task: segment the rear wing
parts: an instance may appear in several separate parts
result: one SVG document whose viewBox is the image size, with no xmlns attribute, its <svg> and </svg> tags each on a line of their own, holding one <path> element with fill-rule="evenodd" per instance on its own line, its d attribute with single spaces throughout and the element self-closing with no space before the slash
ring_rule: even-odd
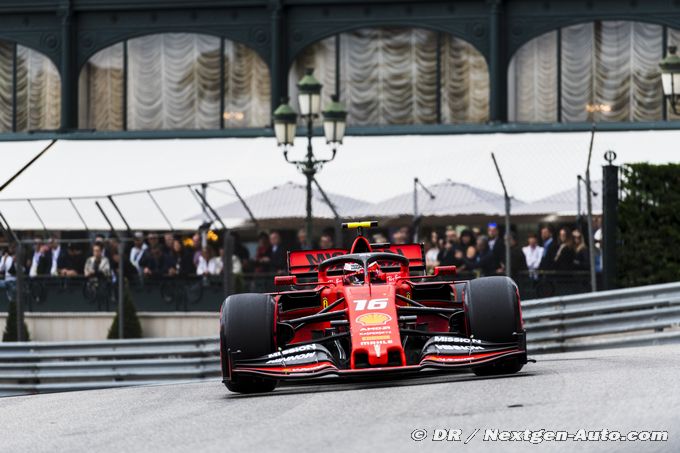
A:
<svg viewBox="0 0 680 453">
<path fill-rule="evenodd" d="M 337 256 L 348 254 L 350 251 L 343 249 L 328 249 L 324 250 L 306 250 L 292 251 L 288 252 L 288 269 L 290 275 L 296 275 L 304 277 L 315 277 L 318 271 L 319 264 L 327 259 Z M 398 254 L 404 256 L 409 259 L 409 271 L 414 272 L 425 270 L 424 248 L 423 244 L 405 244 L 401 245 L 393 244 L 372 244 L 373 251 L 378 251 Z"/>
</svg>

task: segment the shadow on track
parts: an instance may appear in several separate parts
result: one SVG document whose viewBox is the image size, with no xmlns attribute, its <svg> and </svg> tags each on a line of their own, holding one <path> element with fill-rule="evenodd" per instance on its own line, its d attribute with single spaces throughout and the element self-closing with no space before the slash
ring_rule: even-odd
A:
<svg viewBox="0 0 680 453">
<path fill-rule="evenodd" d="M 390 378 L 352 380 L 331 378 L 315 383 L 305 382 L 292 382 L 280 383 L 275 391 L 267 393 L 243 394 L 232 393 L 225 389 L 227 393 L 223 399 L 236 399 L 249 398 L 272 397 L 287 395 L 295 395 L 324 392 L 335 392 L 384 388 L 391 387 L 400 387 L 475 381 L 481 381 L 497 379 L 526 378 L 536 375 L 535 373 L 523 371 L 512 375 L 502 375 L 478 377 L 473 375 L 454 373 L 417 377 L 388 377 Z"/>
</svg>

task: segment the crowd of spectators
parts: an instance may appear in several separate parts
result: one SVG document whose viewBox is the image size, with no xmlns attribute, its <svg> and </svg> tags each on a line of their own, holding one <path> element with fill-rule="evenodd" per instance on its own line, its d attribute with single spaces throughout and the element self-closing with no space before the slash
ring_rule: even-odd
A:
<svg viewBox="0 0 680 453">
<path fill-rule="evenodd" d="M 217 277 L 223 273 L 224 251 L 221 240 L 214 232 L 202 232 L 181 236 L 171 233 L 137 232 L 125 243 L 123 265 L 125 277 L 129 279 L 150 279 L 179 276 Z M 96 277 L 116 280 L 120 261 L 119 243 L 116 238 L 97 235 L 91 244 L 63 241 L 55 236 L 46 241 L 35 239 L 32 249 L 25 254 L 24 271 L 29 276 Z M 426 263 L 429 272 L 437 265 L 455 265 L 460 272 L 486 276 L 505 274 L 505 240 L 497 224 L 489 223 L 485 229 L 449 226 L 442 230 L 432 230 L 425 239 Z M 568 272 L 589 269 L 589 251 L 581 229 L 562 227 L 556 230 L 549 224 L 541 228 L 538 234 L 529 233 L 523 246 L 519 245 L 514 233 L 507 236 L 511 242 L 511 267 L 514 277 L 523 272 L 535 279 L 543 271 L 557 271 Z M 285 244 L 280 231 L 260 232 L 252 255 L 236 233 L 232 232 L 234 246 L 232 260 L 233 272 L 260 275 L 282 274 L 287 272 L 287 254 L 288 250 L 331 249 L 335 247 L 333 232 L 325 232 L 315 241 L 308 240 L 305 229 L 300 229 L 294 239 L 289 236 Z M 16 277 L 16 251 L 13 245 L 2 252 L 0 263 L 0 287 L 10 284 Z M 405 226 L 392 230 L 389 238 L 386 230 L 372 235 L 372 242 L 400 244 L 414 242 L 410 227 Z"/>
<path fill-rule="evenodd" d="M 536 278 L 541 271 L 559 271 L 563 272 L 586 271 L 590 268 L 589 251 L 580 228 L 561 227 L 557 232 L 551 225 L 544 225 L 540 230 L 540 238 L 534 232 L 527 235 L 526 244 L 520 247 L 514 232 L 504 238 L 500 233 L 496 223 L 489 223 L 485 232 L 477 228 L 455 228 L 449 225 L 442 233 L 433 229 L 426 244 L 426 264 L 429 270 L 439 265 L 455 265 L 460 272 L 473 272 L 479 275 L 486 276 L 505 274 L 506 261 L 505 240 L 510 240 L 510 249 L 511 271 L 515 277 L 525 271 L 531 278 Z"/>
</svg>

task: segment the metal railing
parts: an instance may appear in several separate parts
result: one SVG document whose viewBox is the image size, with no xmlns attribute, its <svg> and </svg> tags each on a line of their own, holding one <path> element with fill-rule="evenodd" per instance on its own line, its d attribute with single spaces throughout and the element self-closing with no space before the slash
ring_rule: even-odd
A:
<svg viewBox="0 0 680 453">
<path fill-rule="evenodd" d="M 525 324 L 529 351 L 534 353 L 571 351 L 626 346 L 658 344 L 680 341 L 680 283 L 672 283 L 641 287 L 526 301 L 522 303 L 523 316 Z"/>
<path fill-rule="evenodd" d="M 88 342 L 50 342 L 0 343 L 0 396 L 113 387 L 218 378 L 220 374 L 218 336 L 194 338 L 120 340 Z M 530 354 L 680 342 L 680 283 L 667 284 L 527 301 L 521 303 Z"/>
<path fill-rule="evenodd" d="M 219 351 L 216 337 L 119 340 L 88 342 L 46 342 L 0 343 L 0 396 L 118 387 L 138 385 L 211 379 L 220 376 Z"/>
</svg>

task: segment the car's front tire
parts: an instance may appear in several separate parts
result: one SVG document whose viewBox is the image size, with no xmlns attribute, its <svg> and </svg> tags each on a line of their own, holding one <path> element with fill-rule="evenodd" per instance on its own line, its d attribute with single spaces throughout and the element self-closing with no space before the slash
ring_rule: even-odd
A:
<svg viewBox="0 0 680 453">
<path fill-rule="evenodd" d="M 276 303 L 271 296 L 263 294 L 238 294 L 227 297 L 222 306 L 220 322 L 220 347 L 223 382 L 230 391 L 240 393 L 251 393 L 268 392 L 274 390 L 277 384 L 276 380 L 252 376 L 246 376 L 230 377 L 228 371 L 228 351 L 231 355 L 234 360 L 256 358 L 276 351 L 276 341 L 274 330 Z"/>
<path fill-rule="evenodd" d="M 478 278 L 469 282 L 465 301 L 466 315 L 471 334 L 478 339 L 492 342 L 503 343 L 517 342 L 522 326 L 517 287 L 511 278 L 500 276 Z M 483 365 L 473 368 L 473 372 L 479 376 L 485 376 L 497 374 L 512 374 L 520 371 L 526 362 L 526 355 L 518 357 L 513 357 L 487 365 Z"/>
</svg>

